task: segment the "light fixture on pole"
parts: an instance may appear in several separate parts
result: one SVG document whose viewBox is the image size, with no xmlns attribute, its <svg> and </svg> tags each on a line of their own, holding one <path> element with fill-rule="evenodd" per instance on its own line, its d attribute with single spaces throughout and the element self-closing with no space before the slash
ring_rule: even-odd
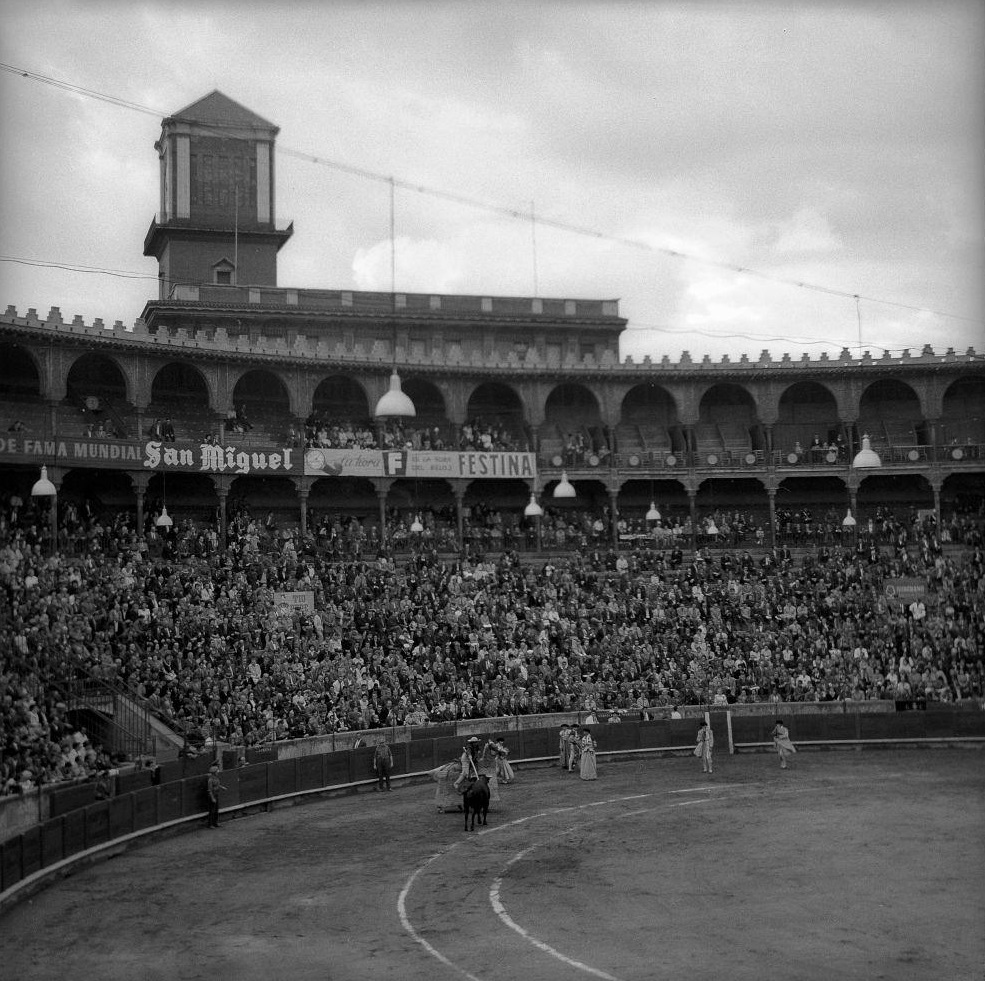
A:
<svg viewBox="0 0 985 981">
<path fill-rule="evenodd" d="M 537 501 L 536 496 L 536 492 L 532 490 L 531 493 L 530 500 L 524 509 L 524 516 L 530 518 L 538 518 L 543 516 L 544 511 Z"/>
<path fill-rule="evenodd" d="M 168 513 L 166 507 L 166 472 L 162 471 L 162 509 L 160 515 L 156 518 L 155 523 L 156 527 L 167 530 L 173 526 L 173 520 Z"/>
<path fill-rule="evenodd" d="M 553 493 L 553 498 L 574 498 L 577 496 L 575 486 L 569 481 L 566 470 L 562 470 L 561 478 L 555 487 Z"/>
<path fill-rule="evenodd" d="M 846 514 L 841 523 L 842 527 L 842 544 L 854 543 L 855 539 L 857 522 L 853 515 L 850 507 L 846 510 Z"/>
<path fill-rule="evenodd" d="M 862 447 L 853 459 L 852 466 L 855 469 L 873 469 L 882 467 L 881 457 L 871 448 L 870 438 L 867 434 L 862 436 Z"/>
<path fill-rule="evenodd" d="M 57 496 L 57 489 L 53 483 L 48 477 L 47 467 L 42 465 L 39 478 L 32 487 L 31 492 L 31 497 L 43 497 L 52 498 Z"/>
<path fill-rule="evenodd" d="M 396 299 L 395 286 L 395 218 L 394 199 L 395 191 L 394 180 L 391 176 L 390 181 L 390 229 L 391 261 L 391 315 L 393 319 L 393 362 L 389 388 L 378 401 L 374 413 L 374 417 L 416 417 L 416 409 L 411 399 L 402 391 L 400 378 L 396 368 L 397 348 Z"/>
</svg>

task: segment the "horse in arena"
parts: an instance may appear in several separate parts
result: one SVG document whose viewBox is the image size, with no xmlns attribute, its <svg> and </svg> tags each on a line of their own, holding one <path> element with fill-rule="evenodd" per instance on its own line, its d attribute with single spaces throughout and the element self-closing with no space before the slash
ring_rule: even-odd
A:
<svg viewBox="0 0 985 981">
<path fill-rule="evenodd" d="M 470 781 L 463 794 L 463 802 L 465 814 L 465 831 L 474 830 L 476 818 L 478 816 L 480 825 L 486 825 L 490 798 L 490 794 L 488 777 L 484 774 L 480 774 L 476 779 Z M 470 829 L 469 822 L 470 812 L 472 820 Z"/>
</svg>

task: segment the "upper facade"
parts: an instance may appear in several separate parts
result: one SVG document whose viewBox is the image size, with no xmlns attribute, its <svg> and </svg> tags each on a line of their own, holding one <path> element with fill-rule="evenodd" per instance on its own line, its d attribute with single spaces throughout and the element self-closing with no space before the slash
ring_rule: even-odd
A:
<svg viewBox="0 0 985 981">
<path fill-rule="evenodd" d="M 276 226 L 274 156 L 277 127 L 215 91 L 165 120 L 156 146 L 161 164 L 160 210 L 147 235 L 144 253 L 158 258 L 162 287 L 132 328 L 64 318 L 56 307 L 44 318 L 8 307 L 0 316 L 0 398 L 36 438 L 87 433 L 91 403 L 111 419 L 117 437 L 137 442 L 147 435 L 157 417 L 171 415 L 180 440 L 213 434 L 244 406 L 252 423 L 248 442 L 276 447 L 287 437 L 335 420 L 368 429 L 395 367 L 417 411 L 416 426 L 454 447 L 478 419 L 508 435 L 508 444 L 536 455 L 538 478 L 546 482 L 567 470 L 573 480 L 613 489 L 632 483 L 653 494 L 653 480 L 679 481 L 695 493 L 703 481 L 755 479 L 775 490 L 788 476 L 805 470 L 859 480 L 848 468 L 865 434 L 894 473 L 918 483 L 931 476 L 939 487 L 952 475 L 979 474 L 985 454 L 985 354 L 924 348 L 901 356 L 773 357 L 768 353 L 712 363 L 709 357 L 619 359 L 619 337 L 627 325 L 616 299 L 510 297 L 288 288 L 277 285 L 277 252 L 294 231 Z M 8 439 L 4 459 L 15 463 L 33 459 L 24 440 Z"/>
</svg>

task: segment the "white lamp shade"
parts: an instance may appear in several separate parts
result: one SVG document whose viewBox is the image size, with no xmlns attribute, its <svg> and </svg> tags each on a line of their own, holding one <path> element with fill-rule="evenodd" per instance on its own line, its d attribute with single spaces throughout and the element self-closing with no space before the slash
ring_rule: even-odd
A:
<svg viewBox="0 0 985 981">
<path fill-rule="evenodd" d="M 410 530 L 412 533 L 419 534 L 424 531 L 424 527 L 419 515 L 416 515 L 410 526 Z"/>
<path fill-rule="evenodd" d="M 390 377 L 390 388 L 379 400 L 375 409 L 375 417 L 416 417 L 416 409 L 410 398 L 402 391 L 400 378 L 395 368 Z"/>
<path fill-rule="evenodd" d="M 654 502 L 651 502 L 650 507 L 645 516 L 647 521 L 653 522 L 660 521 L 662 517 Z"/>
<path fill-rule="evenodd" d="M 848 509 L 845 516 L 842 521 L 842 527 L 846 529 L 854 528 L 857 523 L 852 514 L 851 509 Z"/>
<path fill-rule="evenodd" d="M 869 435 L 863 435 L 862 440 L 862 448 L 856 455 L 853 460 L 852 467 L 858 469 L 869 469 L 880 468 L 882 465 L 879 455 L 872 449 Z"/>
<path fill-rule="evenodd" d="M 54 497 L 58 494 L 55 486 L 48 477 L 46 466 L 42 466 L 39 479 L 32 487 L 31 492 L 31 497 Z"/>
<path fill-rule="evenodd" d="M 169 528 L 173 526 L 173 520 L 167 513 L 166 505 L 163 505 L 161 513 L 157 518 L 155 522 L 156 526 L 160 528 Z"/>
<path fill-rule="evenodd" d="M 536 495 L 532 491 L 530 499 L 524 510 L 524 515 L 527 517 L 540 517 L 544 514 L 543 509 L 536 500 Z"/>
<path fill-rule="evenodd" d="M 555 487 L 553 493 L 553 498 L 575 498 L 577 494 L 574 486 L 567 477 L 566 470 L 562 470 L 561 479 Z"/>
</svg>

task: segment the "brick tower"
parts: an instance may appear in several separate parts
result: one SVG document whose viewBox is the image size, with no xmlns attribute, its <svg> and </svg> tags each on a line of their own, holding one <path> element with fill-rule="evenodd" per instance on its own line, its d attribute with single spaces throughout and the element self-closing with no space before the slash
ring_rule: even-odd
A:
<svg viewBox="0 0 985 981">
<path fill-rule="evenodd" d="M 208 95 L 162 121 L 162 136 L 155 144 L 160 160 L 160 212 L 150 226 L 144 242 L 144 255 L 158 259 L 161 301 L 170 298 L 174 287 L 208 285 L 277 286 L 277 252 L 293 233 L 293 225 L 277 230 L 275 216 L 274 144 L 278 128 L 216 90 Z"/>
</svg>

